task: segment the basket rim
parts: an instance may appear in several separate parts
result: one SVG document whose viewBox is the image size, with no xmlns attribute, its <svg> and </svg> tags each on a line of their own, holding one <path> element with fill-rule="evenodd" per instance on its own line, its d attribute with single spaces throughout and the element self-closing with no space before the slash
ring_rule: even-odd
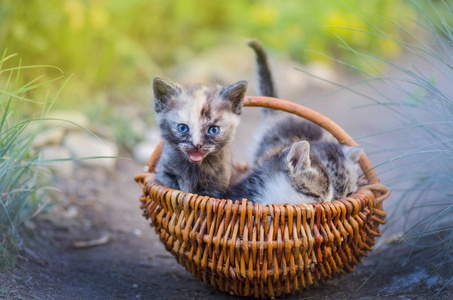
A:
<svg viewBox="0 0 453 300">
<path fill-rule="evenodd" d="M 147 191 L 148 195 L 155 194 L 166 195 L 174 201 L 181 203 L 185 203 L 192 209 L 197 209 L 199 200 L 206 203 L 203 205 L 221 206 L 225 207 L 230 206 L 238 207 L 238 213 L 245 216 L 250 206 L 253 215 L 257 213 L 273 216 L 278 213 L 285 216 L 298 210 L 307 211 L 310 216 L 314 216 L 317 211 L 340 210 L 346 209 L 343 213 L 351 214 L 360 211 L 367 206 L 373 209 L 373 213 L 385 218 L 386 214 L 382 208 L 383 201 L 389 197 L 391 190 L 381 184 L 374 184 L 359 186 L 359 189 L 351 195 L 345 198 L 332 200 L 331 202 L 294 204 L 289 203 L 283 204 L 270 204 L 254 203 L 245 198 L 240 200 L 220 199 L 196 194 L 188 193 L 166 187 L 155 180 L 154 173 L 148 172 L 135 176 L 135 181 L 138 182 L 142 189 Z M 377 192 L 379 196 L 374 195 Z"/>
</svg>

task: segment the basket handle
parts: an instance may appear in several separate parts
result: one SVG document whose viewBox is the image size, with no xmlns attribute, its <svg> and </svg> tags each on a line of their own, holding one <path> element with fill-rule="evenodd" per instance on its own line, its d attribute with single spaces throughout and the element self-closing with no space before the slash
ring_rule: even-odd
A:
<svg viewBox="0 0 453 300">
<path fill-rule="evenodd" d="M 301 105 L 288 101 L 276 98 L 260 96 L 246 96 L 244 100 L 244 106 L 257 106 L 276 109 L 288 112 L 299 116 L 311 121 L 316 124 L 322 127 L 332 134 L 340 143 L 352 146 L 358 146 L 358 145 L 349 134 L 344 131 L 341 127 L 331 120 L 323 115 L 315 111 Z M 365 153 L 362 153 L 359 163 L 369 183 L 379 183 L 379 179 L 377 178 L 376 173 L 371 163 Z"/>
<path fill-rule="evenodd" d="M 276 98 L 260 96 L 246 96 L 244 100 L 244 106 L 256 106 L 276 109 L 288 112 L 299 116 L 311 121 L 327 130 L 341 143 L 351 146 L 359 146 L 341 127 L 331 120 L 323 115 L 315 111 L 301 105 L 288 101 Z M 362 153 L 359 162 L 361 168 L 364 173 L 366 178 L 370 184 L 375 183 L 379 183 L 379 179 L 377 178 L 376 173 L 371 163 L 365 153 Z M 163 141 L 161 141 L 150 158 L 147 165 L 149 171 L 154 172 L 162 151 Z"/>
</svg>

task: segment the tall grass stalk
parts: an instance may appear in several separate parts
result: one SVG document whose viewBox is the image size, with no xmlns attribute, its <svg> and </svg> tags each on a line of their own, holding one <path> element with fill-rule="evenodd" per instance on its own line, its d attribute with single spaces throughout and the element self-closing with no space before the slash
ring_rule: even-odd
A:
<svg viewBox="0 0 453 300">
<path fill-rule="evenodd" d="M 415 25 L 414 29 L 407 30 L 396 22 L 379 17 L 380 21 L 388 22 L 403 34 L 403 38 L 395 38 L 381 29 L 367 18 L 361 17 L 374 31 L 368 31 L 346 28 L 340 29 L 359 32 L 396 43 L 405 50 L 405 57 L 410 56 L 410 66 L 406 67 L 401 61 L 387 61 L 382 56 L 356 51 L 339 37 L 340 43 L 355 54 L 367 67 L 366 69 L 350 65 L 343 61 L 331 58 L 339 63 L 360 71 L 366 78 L 354 84 L 344 85 L 324 80 L 340 88 L 333 93 L 341 91 L 351 92 L 362 98 L 361 112 L 370 115 L 378 112 L 370 109 L 377 108 L 387 113 L 379 117 L 384 125 L 393 124 L 389 129 L 379 133 L 361 137 L 359 142 L 365 144 L 368 139 L 373 140 L 370 144 L 371 152 L 378 155 L 385 154 L 385 159 L 376 162 L 375 168 L 383 183 L 390 186 L 395 192 L 384 205 L 389 215 L 386 231 L 396 237 L 398 241 L 408 244 L 410 248 L 404 259 L 406 264 L 419 263 L 412 260 L 414 253 L 423 251 L 425 258 L 422 265 L 416 265 L 426 271 L 426 277 L 437 278 L 435 296 L 443 292 L 453 280 L 453 86 L 453 5 L 451 0 L 436 1 L 424 0 L 411 0 L 412 5 L 418 12 L 418 19 L 412 19 Z M 387 67 L 388 71 L 382 71 L 382 65 Z M 390 249 L 386 255 L 392 255 Z"/>
<path fill-rule="evenodd" d="M 53 104 L 58 94 L 52 99 L 32 100 L 27 98 L 27 93 L 35 89 L 41 89 L 45 86 L 64 77 L 60 69 L 49 66 L 21 66 L 19 61 L 17 67 L 3 67 L 13 59 L 14 55 L 6 56 L 6 50 L 0 60 L 0 189 L 0 268 L 16 264 L 17 252 L 23 244 L 18 229 L 22 223 L 37 214 L 45 206 L 45 169 L 40 162 L 39 153 L 33 151 L 31 145 L 35 137 L 39 134 L 39 130 L 31 131 L 26 129 L 33 122 L 42 122 L 46 114 Z M 40 77 L 21 85 L 21 77 L 24 70 L 33 68 L 55 68 L 59 74 L 53 78 L 44 80 Z M 26 117 L 25 111 L 35 110 L 35 115 Z"/>
</svg>

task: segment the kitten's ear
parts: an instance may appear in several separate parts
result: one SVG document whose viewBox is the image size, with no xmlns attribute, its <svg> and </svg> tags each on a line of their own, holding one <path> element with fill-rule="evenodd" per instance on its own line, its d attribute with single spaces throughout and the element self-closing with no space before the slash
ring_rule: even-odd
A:
<svg viewBox="0 0 453 300">
<path fill-rule="evenodd" d="M 170 82 L 158 77 L 156 77 L 153 82 L 154 99 L 155 105 L 155 111 L 158 112 L 162 111 L 164 108 L 169 106 L 169 102 L 174 96 L 178 95 L 181 91 L 180 87 L 176 84 Z"/>
<path fill-rule="evenodd" d="M 342 150 L 345 157 L 345 158 L 354 162 L 358 162 L 362 153 L 363 153 L 363 148 L 359 147 L 353 147 L 345 145 L 344 145 Z"/>
<path fill-rule="evenodd" d="M 226 86 L 222 88 L 220 92 L 220 96 L 226 100 L 230 101 L 232 105 L 232 109 L 235 114 L 240 115 L 242 110 L 243 103 L 243 99 L 247 89 L 247 82 L 245 81 L 240 81 L 230 85 Z"/>
<path fill-rule="evenodd" d="M 298 169 L 307 169 L 311 167 L 310 156 L 309 157 L 310 151 L 310 146 L 308 141 L 302 141 L 293 143 L 286 158 L 287 164 L 291 173 L 294 173 Z"/>
</svg>

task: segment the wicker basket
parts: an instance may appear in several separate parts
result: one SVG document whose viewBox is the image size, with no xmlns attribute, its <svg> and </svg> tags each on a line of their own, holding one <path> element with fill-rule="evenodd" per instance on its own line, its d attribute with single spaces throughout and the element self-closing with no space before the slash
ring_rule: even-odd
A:
<svg viewBox="0 0 453 300">
<path fill-rule="evenodd" d="M 323 282 L 327 279 L 354 271 L 355 267 L 375 244 L 375 237 L 380 235 L 379 224 L 385 224 L 386 213 L 382 209 L 382 201 L 389 196 L 390 190 L 380 184 L 367 157 L 363 153 L 359 163 L 369 183 L 349 197 L 322 204 L 282 205 L 268 205 L 264 206 L 246 200 L 236 201 L 217 199 L 186 193 L 165 187 L 154 180 L 154 172 L 162 150 L 162 142 L 153 153 L 148 163 L 149 171 L 135 177 L 144 193 L 140 200 L 144 217 L 151 219 L 151 223 L 167 250 L 173 254 L 181 265 L 185 266 L 194 276 L 222 291 L 241 296 L 272 297 L 292 293 Z M 258 106 L 269 107 L 289 112 L 312 121 L 328 130 L 340 141 L 351 146 L 357 146 L 350 136 L 337 125 L 322 115 L 302 106 L 283 100 L 265 97 L 246 97 L 244 106 Z"/>
</svg>

